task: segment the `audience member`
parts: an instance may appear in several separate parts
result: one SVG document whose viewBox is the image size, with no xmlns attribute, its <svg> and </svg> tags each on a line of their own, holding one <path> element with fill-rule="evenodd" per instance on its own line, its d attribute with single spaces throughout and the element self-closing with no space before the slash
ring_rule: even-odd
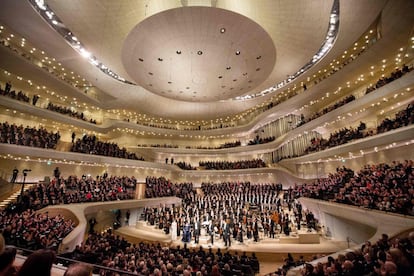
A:
<svg viewBox="0 0 414 276">
<path fill-rule="evenodd" d="M 64 276 L 91 276 L 93 271 L 93 266 L 89 264 L 83 263 L 76 263 L 69 265 L 67 269 L 64 274 Z"/>
<path fill-rule="evenodd" d="M 0 276 L 15 276 L 17 271 L 14 265 L 14 263 L 17 251 L 15 247 L 7 246 L 4 251 L 0 254 Z"/>
<path fill-rule="evenodd" d="M 53 263 L 55 261 L 56 255 L 54 251 L 50 250 L 41 249 L 36 251 L 29 255 L 18 272 L 18 276 L 34 276 L 32 275 L 41 276 L 50 276 Z"/>
</svg>

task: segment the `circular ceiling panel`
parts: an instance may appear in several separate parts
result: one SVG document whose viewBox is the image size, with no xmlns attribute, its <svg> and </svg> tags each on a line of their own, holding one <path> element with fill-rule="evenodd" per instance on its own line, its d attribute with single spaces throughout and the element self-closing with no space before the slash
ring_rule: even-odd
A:
<svg viewBox="0 0 414 276">
<path fill-rule="evenodd" d="M 262 27 L 247 17 L 227 10 L 205 7 L 183 7 L 162 12 L 145 19 L 131 30 L 124 42 L 122 52 L 122 62 L 129 75 L 141 86 L 154 93 L 168 98 L 185 101 L 209 102 L 227 99 L 246 94 L 264 81 L 274 68 L 276 57 L 276 51 L 272 39 Z"/>
</svg>

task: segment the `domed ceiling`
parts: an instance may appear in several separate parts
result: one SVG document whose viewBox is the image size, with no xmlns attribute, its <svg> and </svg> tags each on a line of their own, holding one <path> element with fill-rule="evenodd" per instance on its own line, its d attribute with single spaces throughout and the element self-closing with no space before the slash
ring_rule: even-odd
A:
<svg viewBox="0 0 414 276">
<path fill-rule="evenodd" d="M 139 85 L 156 94 L 166 97 L 185 101 L 194 100 L 203 102 L 223 100 L 244 94 L 261 84 L 271 73 L 275 64 L 276 56 L 275 47 L 271 38 L 262 27 L 250 19 L 234 12 L 218 8 L 198 7 L 184 7 L 169 10 L 156 14 L 142 21 L 133 28 L 125 39 L 122 50 L 122 61 L 126 71 Z"/>
</svg>

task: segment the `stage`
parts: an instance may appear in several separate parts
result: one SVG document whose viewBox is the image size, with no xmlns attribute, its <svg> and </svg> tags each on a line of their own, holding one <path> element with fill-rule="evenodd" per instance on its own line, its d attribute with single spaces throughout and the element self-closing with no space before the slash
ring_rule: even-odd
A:
<svg viewBox="0 0 414 276">
<path fill-rule="evenodd" d="M 284 260 L 287 256 L 287 253 L 291 253 L 296 258 L 302 255 L 309 261 L 315 255 L 321 256 L 346 249 L 348 245 L 346 241 L 337 241 L 323 237 L 320 233 L 304 231 L 292 232 L 290 236 L 286 236 L 283 234 L 276 235 L 275 238 L 264 237 L 262 232 L 258 242 L 245 239 L 243 243 L 232 240 L 231 247 L 226 247 L 222 239 L 216 237 L 213 244 L 210 243 L 210 236 L 205 234 L 200 236 L 198 245 L 194 242 L 194 238 L 185 245 L 192 250 L 201 247 L 216 250 L 219 248 L 222 252 L 229 251 L 247 252 L 248 255 L 254 251 L 260 262 L 260 275 L 264 275 L 272 272 L 282 265 Z M 181 235 L 174 241 L 162 230 L 150 225 L 143 221 L 139 221 L 135 226 L 124 226 L 117 229 L 115 233 L 123 236 L 132 243 L 137 243 L 141 241 L 158 242 L 163 245 L 172 247 L 177 246 L 183 247 L 185 243 L 181 241 Z"/>
</svg>

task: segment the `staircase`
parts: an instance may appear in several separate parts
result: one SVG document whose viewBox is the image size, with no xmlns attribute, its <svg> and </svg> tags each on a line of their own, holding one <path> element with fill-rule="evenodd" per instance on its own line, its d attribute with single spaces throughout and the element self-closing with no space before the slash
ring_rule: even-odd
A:
<svg viewBox="0 0 414 276">
<path fill-rule="evenodd" d="M 1 186 L 6 188 L 0 190 L 2 191 L 0 193 L 2 199 L 0 202 L 0 209 L 5 208 L 9 203 L 17 201 L 17 199 L 21 192 L 21 184 L 16 183 L 12 184 L 7 182 L 5 186 L 3 182 L 3 185 Z M 25 186 L 25 190 L 34 185 L 33 183 L 26 183 Z"/>
</svg>

